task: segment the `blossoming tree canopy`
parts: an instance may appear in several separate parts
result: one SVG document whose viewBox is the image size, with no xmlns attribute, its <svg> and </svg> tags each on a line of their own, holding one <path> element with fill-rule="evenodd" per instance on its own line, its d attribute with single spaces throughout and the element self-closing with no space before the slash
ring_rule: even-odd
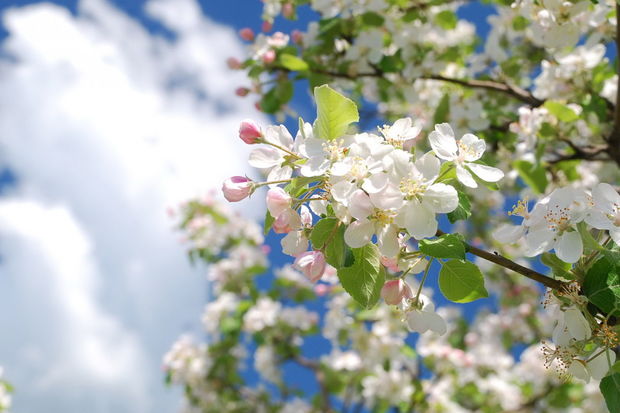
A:
<svg viewBox="0 0 620 413">
<path fill-rule="evenodd" d="M 620 196 L 609 184 L 599 183 L 590 191 L 573 187 L 560 187 L 538 201 L 529 212 L 527 202 L 521 200 L 510 213 L 524 218 L 520 225 L 502 225 L 494 233 L 499 242 L 512 243 L 524 239 L 526 257 L 542 256 L 543 262 L 553 269 L 553 278 L 523 266 L 497 253 L 491 253 L 469 244 L 461 233 L 443 233 L 438 227 L 438 215 L 445 214 L 452 224 L 472 216 L 470 191 L 480 185 L 495 189 L 505 172 L 481 161 L 486 149 L 485 141 L 468 132 L 458 139 L 448 123 L 437 124 L 428 136 L 427 151 L 420 141 L 417 146 L 406 145 L 421 132 L 408 117 L 380 129 L 381 135 L 370 133 L 347 134 L 350 124 L 359 120 L 355 103 L 324 84 L 314 89 L 318 115 L 313 125 L 300 121 L 295 139 L 282 125 L 268 127 L 263 134 L 256 124 L 241 123 L 240 138 L 250 128 L 256 137 L 250 144 L 261 144 L 250 155 L 250 164 L 263 170 L 268 177 L 266 182 L 246 182 L 245 197 L 259 187 L 268 184 L 265 231 L 287 234 L 281 239 L 284 253 L 297 257 L 296 263 L 311 281 L 318 281 L 327 264 L 333 267 L 344 290 L 363 307 L 372 308 L 382 296 L 388 303 L 399 307 L 411 331 L 446 333 L 446 322 L 434 312 L 434 305 L 421 292 L 433 261 L 441 261 L 438 283 L 443 296 L 455 303 L 465 303 L 488 296 L 483 273 L 471 259 L 472 255 L 487 260 L 539 282 L 550 289 L 565 311 L 553 335 L 554 344 L 545 350 L 550 360 L 558 359 L 568 374 L 585 379 L 604 379 L 601 386 L 611 406 L 617 390 L 613 367 L 618 339 L 616 320 L 620 303 L 616 265 L 620 260 L 620 252 L 615 242 Z M 406 275 L 424 272 L 416 294 L 403 280 Z M 237 189 L 225 183 L 223 189 L 226 199 L 235 198 Z"/>
</svg>

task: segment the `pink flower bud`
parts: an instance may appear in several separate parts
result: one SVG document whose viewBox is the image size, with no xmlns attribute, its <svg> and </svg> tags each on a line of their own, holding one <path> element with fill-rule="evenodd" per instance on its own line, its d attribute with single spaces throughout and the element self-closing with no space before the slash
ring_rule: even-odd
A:
<svg viewBox="0 0 620 413">
<path fill-rule="evenodd" d="M 241 122 L 239 129 L 239 136 L 241 140 L 247 144 L 254 144 L 258 142 L 256 141 L 263 136 L 262 132 L 259 126 L 252 120 L 246 119 Z"/>
<path fill-rule="evenodd" d="M 290 207 L 278 215 L 275 220 L 272 226 L 274 232 L 279 234 L 291 232 L 293 229 L 297 229 L 300 227 L 301 223 L 299 215 L 293 210 Z"/>
<path fill-rule="evenodd" d="M 241 68 L 241 63 L 237 58 L 233 57 L 229 57 L 226 62 L 227 62 L 228 67 L 233 70 L 236 70 Z"/>
<path fill-rule="evenodd" d="M 251 28 L 247 27 L 242 29 L 239 32 L 239 34 L 242 39 L 246 41 L 250 41 L 254 40 L 254 32 Z"/>
<path fill-rule="evenodd" d="M 291 37 L 294 43 L 301 45 L 303 42 L 303 33 L 300 31 L 296 29 L 291 32 Z"/>
<path fill-rule="evenodd" d="M 275 61 L 276 57 L 276 54 L 274 50 L 268 50 L 262 55 L 262 59 L 263 63 L 268 64 L 269 64 Z"/>
<path fill-rule="evenodd" d="M 391 271 L 394 272 L 399 272 L 400 270 L 398 267 L 398 260 L 396 257 L 392 258 L 389 258 L 385 256 L 381 256 L 380 261 L 382 265 L 383 265 Z"/>
<path fill-rule="evenodd" d="M 405 283 L 402 279 L 394 279 L 386 282 L 382 288 L 381 292 L 381 296 L 387 304 L 392 305 L 396 305 L 402 302 L 403 298 L 413 298 L 413 293 L 409 285 Z"/>
<path fill-rule="evenodd" d="M 250 89 L 244 87 L 240 87 L 235 90 L 235 93 L 237 96 L 244 97 L 248 95 L 250 91 Z"/>
<path fill-rule="evenodd" d="M 224 196 L 229 202 L 237 202 L 242 200 L 249 196 L 253 192 L 254 186 L 253 181 L 245 177 L 239 176 L 234 176 L 225 180 L 223 184 L 222 189 Z"/>
<path fill-rule="evenodd" d="M 267 21 L 263 21 L 261 29 L 262 29 L 262 31 L 266 33 L 267 32 L 271 31 L 273 27 L 273 25 L 272 23 Z"/>
<path fill-rule="evenodd" d="M 283 212 L 290 207 L 291 203 L 291 198 L 289 194 L 284 191 L 281 187 L 276 187 L 269 189 L 266 199 L 267 207 L 272 217 L 277 217 Z"/>
<path fill-rule="evenodd" d="M 282 15 L 286 18 L 290 19 L 294 17 L 295 13 L 295 7 L 290 3 L 285 3 L 282 7 Z"/>
<path fill-rule="evenodd" d="M 323 253 L 319 251 L 308 251 L 299 255 L 294 262 L 294 267 L 300 271 L 312 282 L 316 282 L 320 280 L 326 268 L 326 262 Z"/>
<path fill-rule="evenodd" d="M 323 296 L 327 294 L 331 291 L 332 287 L 328 285 L 324 284 L 318 284 L 314 286 L 314 291 L 317 296 Z"/>
<path fill-rule="evenodd" d="M 301 222 L 302 226 L 307 227 L 311 227 L 312 225 L 312 215 L 308 207 L 304 205 L 302 205 L 300 209 L 300 214 Z"/>
</svg>

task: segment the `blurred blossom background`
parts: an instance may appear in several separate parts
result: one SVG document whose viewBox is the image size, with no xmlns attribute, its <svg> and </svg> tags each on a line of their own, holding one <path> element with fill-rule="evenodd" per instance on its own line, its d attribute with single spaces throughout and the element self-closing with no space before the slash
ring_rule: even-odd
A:
<svg viewBox="0 0 620 413">
<path fill-rule="evenodd" d="M 14 412 L 174 412 L 180 403 L 180 390 L 165 387 L 160 359 L 182 332 L 200 331 L 200 314 L 208 295 L 202 269 L 191 267 L 167 211 L 188 198 L 208 193 L 230 175 L 253 174 L 245 162 L 246 146 L 237 137 L 238 124 L 245 117 L 268 123 L 250 100 L 236 97 L 233 90 L 247 82 L 242 72 L 232 72 L 226 65 L 227 56 L 244 57 L 244 50 L 236 31 L 243 26 L 259 28 L 262 5 L 259 1 L 131 0 L 25 1 L 1 0 L 0 7 L 0 255 L 0 362 L 15 388 Z M 249 217 L 256 209 L 256 199 L 241 206 Z"/>
</svg>

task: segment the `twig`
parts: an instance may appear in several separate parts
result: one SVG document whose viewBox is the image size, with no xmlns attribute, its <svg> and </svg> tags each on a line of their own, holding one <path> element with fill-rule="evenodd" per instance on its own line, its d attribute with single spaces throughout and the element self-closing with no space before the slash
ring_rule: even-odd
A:
<svg viewBox="0 0 620 413">
<path fill-rule="evenodd" d="M 567 284 L 561 281 L 549 277 L 529 268 L 523 266 L 499 254 L 489 252 L 473 246 L 464 242 L 467 251 L 479 257 L 511 270 L 540 283 L 551 289 L 559 291 L 564 291 Z M 446 234 L 442 231 L 438 230 L 436 235 L 439 236 Z"/>
</svg>

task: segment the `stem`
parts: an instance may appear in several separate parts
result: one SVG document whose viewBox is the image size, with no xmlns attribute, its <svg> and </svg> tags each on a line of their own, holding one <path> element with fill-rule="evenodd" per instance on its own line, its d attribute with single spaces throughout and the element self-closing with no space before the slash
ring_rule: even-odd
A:
<svg viewBox="0 0 620 413">
<path fill-rule="evenodd" d="M 296 154 L 290 151 L 289 150 L 271 142 L 263 141 L 262 143 L 272 146 L 292 156 L 296 159 L 300 159 L 300 157 Z"/>
<path fill-rule="evenodd" d="M 536 271 L 521 265 L 497 253 L 492 253 L 473 246 L 464 242 L 467 251 L 479 257 L 520 274 L 526 277 L 542 284 L 549 288 L 560 292 L 565 291 L 567 284 L 544 275 Z M 446 234 L 442 231 L 438 230 L 436 235 L 439 236 Z"/>
<path fill-rule="evenodd" d="M 416 305 L 419 303 L 419 297 L 428 275 L 430 268 L 431 265 L 434 259 L 435 258 L 431 258 L 428 263 L 425 270 L 424 274 L 419 286 L 415 299 Z"/>
<path fill-rule="evenodd" d="M 263 186 L 273 184 L 288 183 L 292 181 L 292 179 L 284 179 L 286 180 L 281 180 L 271 181 L 265 182 L 255 183 L 255 185 L 257 188 Z"/>
</svg>

